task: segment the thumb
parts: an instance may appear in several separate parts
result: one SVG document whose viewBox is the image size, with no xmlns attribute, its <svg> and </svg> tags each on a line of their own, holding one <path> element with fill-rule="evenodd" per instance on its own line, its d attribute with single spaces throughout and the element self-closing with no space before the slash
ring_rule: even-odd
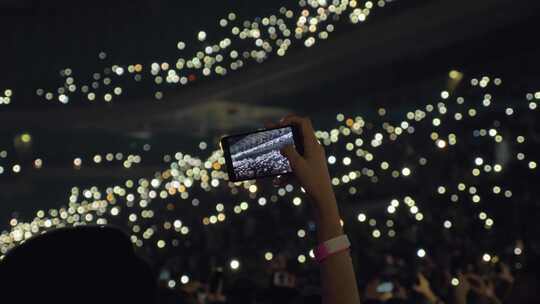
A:
<svg viewBox="0 0 540 304">
<path fill-rule="evenodd" d="M 293 170 L 296 171 L 301 165 L 301 164 L 304 160 L 302 157 L 292 145 L 288 145 L 286 146 L 280 150 L 280 152 L 284 157 L 288 159 L 290 163 Z"/>
</svg>

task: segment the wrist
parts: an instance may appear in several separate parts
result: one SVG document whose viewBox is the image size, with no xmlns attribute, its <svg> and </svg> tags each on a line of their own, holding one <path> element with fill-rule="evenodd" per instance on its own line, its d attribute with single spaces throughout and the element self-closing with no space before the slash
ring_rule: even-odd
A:
<svg viewBox="0 0 540 304">
<path fill-rule="evenodd" d="M 321 191 L 321 193 L 317 193 L 313 195 L 311 195 L 311 198 L 314 204 L 313 204 L 315 208 L 315 212 L 322 214 L 328 213 L 328 211 L 332 211 L 337 208 L 337 201 L 334 193 L 331 189 L 331 191 Z"/>
<path fill-rule="evenodd" d="M 339 210 L 338 212 L 337 206 L 333 208 L 321 208 L 314 210 L 314 215 L 316 223 L 318 240 L 319 242 L 323 242 L 341 235 L 343 234 L 343 230 L 340 221 Z"/>
</svg>

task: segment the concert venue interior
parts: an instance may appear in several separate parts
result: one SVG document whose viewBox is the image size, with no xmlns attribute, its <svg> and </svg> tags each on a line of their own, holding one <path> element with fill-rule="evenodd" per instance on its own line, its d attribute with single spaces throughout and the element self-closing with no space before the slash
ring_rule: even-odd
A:
<svg viewBox="0 0 540 304">
<path fill-rule="evenodd" d="M 351 254 L 362 303 L 400 301 L 404 303 L 430 303 L 422 295 L 420 272 L 440 302 L 457 304 L 455 293 L 465 292 L 469 303 L 520 303 L 508 291 L 519 287 L 519 275 L 538 274 L 540 194 L 538 170 L 540 75 L 538 34 L 540 3 L 532 0 L 436 1 L 414 0 L 374 0 L 174 1 L 170 0 L 64 1 L 0 0 L 0 254 L 2 258 L 17 246 L 45 232 L 64 227 L 106 225 L 117 227 L 130 238 L 136 254 L 150 265 L 158 287 L 158 303 L 320 303 L 319 266 L 312 251 L 318 245 L 310 197 L 293 178 L 279 185 L 267 178 L 230 183 L 219 143 L 222 136 L 258 130 L 290 113 L 310 117 L 324 151 L 344 230 L 351 242 Z M 391 291 L 378 290 L 385 281 L 394 286 Z"/>
</svg>

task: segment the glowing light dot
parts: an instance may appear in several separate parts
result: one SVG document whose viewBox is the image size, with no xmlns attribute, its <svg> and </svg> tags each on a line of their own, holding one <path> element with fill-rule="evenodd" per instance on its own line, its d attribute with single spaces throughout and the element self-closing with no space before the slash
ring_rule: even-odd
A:
<svg viewBox="0 0 540 304">
<path fill-rule="evenodd" d="M 358 221 L 361 222 L 365 222 L 367 218 L 365 214 L 363 213 L 359 213 L 357 217 Z"/>
<path fill-rule="evenodd" d="M 264 256 L 265 258 L 265 260 L 269 261 L 273 259 L 273 255 L 272 252 L 266 252 Z"/>
<path fill-rule="evenodd" d="M 73 162 L 74 166 L 79 167 L 80 167 L 82 163 L 82 159 L 80 158 L 75 158 Z"/>
<path fill-rule="evenodd" d="M 444 140 L 438 139 L 436 142 L 437 147 L 441 149 L 445 148 L 446 146 L 446 142 Z"/>
<path fill-rule="evenodd" d="M 454 277 L 454 278 L 451 279 L 451 282 L 452 286 L 458 286 L 460 282 L 459 283 L 459 279 L 458 279 Z"/>
<path fill-rule="evenodd" d="M 417 256 L 420 258 L 424 258 L 426 255 L 426 251 L 422 248 L 421 248 L 417 250 Z"/>
<path fill-rule="evenodd" d="M 522 249 L 518 247 L 514 248 L 514 254 L 517 255 L 521 255 L 522 253 Z"/>
<path fill-rule="evenodd" d="M 402 175 L 405 176 L 409 176 L 411 174 L 411 170 L 408 168 L 406 167 L 402 169 Z"/>
<path fill-rule="evenodd" d="M 182 226 L 182 222 L 179 220 L 175 220 L 173 224 L 175 228 L 181 228 Z"/>
<path fill-rule="evenodd" d="M 116 69 L 115 73 L 120 76 L 123 75 L 124 71 L 125 70 L 121 67 L 120 67 L 116 68 Z"/>
<path fill-rule="evenodd" d="M 461 78 L 462 74 L 461 72 L 460 74 L 460 72 L 456 70 L 453 70 L 449 72 L 449 78 L 454 79 L 452 80 L 456 80 L 460 78 Z"/>
<path fill-rule="evenodd" d="M 190 278 L 186 275 L 182 275 L 180 279 L 180 282 L 183 284 L 187 284 L 190 280 Z"/>
<path fill-rule="evenodd" d="M 230 267 L 231 269 L 236 271 L 237 270 L 238 270 L 240 266 L 240 262 L 238 260 L 234 259 L 230 261 Z"/>
<path fill-rule="evenodd" d="M 27 133 L 25 133 L 21 135 L 20 138 L 23 143 L 29 143 L 32 139 L 31 135 Z"/>
<path fill-rule="evenodd" d="M 491 261 L 492 258 L 490 254 L 486 253 L 482 256 L 482 258 L 484 262 L 488 262 Z"/>
<path fill-rule="evenodd" d="M 205 40 L 207 36 L 206 32 L 202 31 L 200 31 L 197 36 L 197 37 L 199 41 L 203 41 Z"/>
</svg>

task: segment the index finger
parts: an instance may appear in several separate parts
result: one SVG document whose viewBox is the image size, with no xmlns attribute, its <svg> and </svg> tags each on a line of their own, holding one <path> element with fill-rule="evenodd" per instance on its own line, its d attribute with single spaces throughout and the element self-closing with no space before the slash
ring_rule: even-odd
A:
<svg viewBox="0 0 540 304">
<path fill-rule="evenodd" d="M 318 144 L 312 124 L 309 118 L 305 118 L 294 115 L 287 115 L 282 119 L 281 123 L 285 125 L 290 124 L 294 125 L 300 128 L 304 141 L 305 146 L 309 145 Z"/>
</svg>

